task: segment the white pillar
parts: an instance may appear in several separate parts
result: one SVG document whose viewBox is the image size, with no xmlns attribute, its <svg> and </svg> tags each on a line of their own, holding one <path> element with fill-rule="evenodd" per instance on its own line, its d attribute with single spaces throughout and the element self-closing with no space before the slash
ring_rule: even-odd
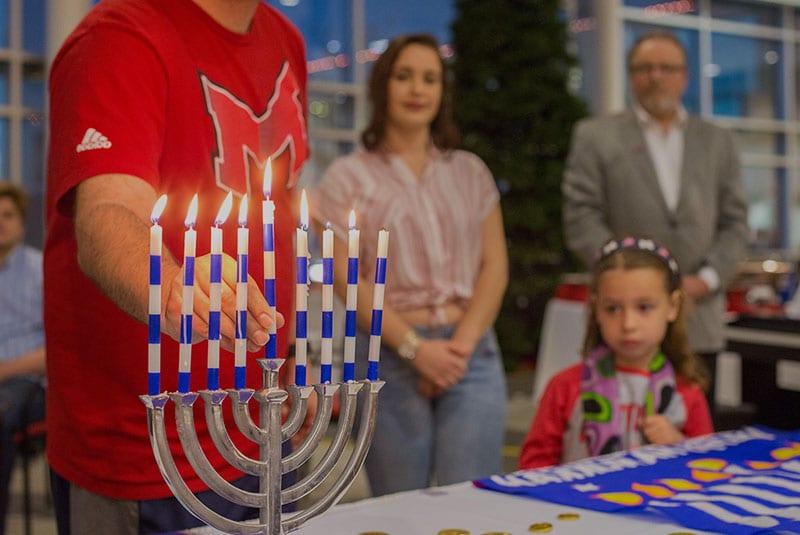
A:
<svg viewBox="0 0 800 535">
<path fill-rule="evenodd" d="M 598 0 L 595 7 L 597 26 L 597 39 L 599 47 L 599 114 L 608 114 L 622 110 L 625 105 L 625 79 L 626 75 L 625 60 L 625 52 L 623 48 L 623 25 L 620 10 L 620 0 Z"/>
<path fill-rule="evenodd" d="M 82 19 L 92 6 L 91 0 L 48 0 L 47 5 L 47 64 L 50 64 L 66 38 Z"/>
</svg>

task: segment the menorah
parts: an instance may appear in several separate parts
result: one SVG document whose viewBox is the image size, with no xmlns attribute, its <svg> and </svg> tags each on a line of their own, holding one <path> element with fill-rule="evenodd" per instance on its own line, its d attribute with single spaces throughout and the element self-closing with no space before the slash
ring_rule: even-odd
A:
<svg viewBox="0 0 800 535">
<path fill-rule="evenodd" d="M 189 512 L 208 525 L 222 532 L 233 534 L 281 535 L 296 529 L 308 520 L 324 512 L 338 502 L 349 488 L 364 462 L 372 440 L 375 426 L 378 393 L 385 382 L 368 380 L 335 384 L 317 384 L 313 386 L 288 386 L 287 391 L 278 387 L 278 373 L 284 359 L 261 359 L 257 361 L 262 368 L 263 389 L 202 390 L 198 392 L 145 395 L 139 396 L 147 408 L 148 430 L 153 453 L 162 475 L 174 495 Z M 229 501 L 260 510 L 258 523 L 235 521 L 219 515 L 200 501 L 189 489 L 178 471 L 171 453 L 165 427 L 164 409 L 168 399 L 174 403 L 177 429 L 182 447 L 193 468 L 210 489 Z M 213 442 L 227 462 L 243 472 L 259 477 L 259 493 L 239 489 L 221 477 L 212 466 L 200 446 L 194 423 L 193 405 L 199 394 L 205 405 L 205 416 Z M 342 473 L 324 495 L 303 510 L 283 516 L 281 511 L 284 504 L 295 502 L 320 486 L 343 456 L 344 449 L 356 420 L 357 397 L 363 390 L 364 401 L 354 447 Z M 318 448 L 330 424 L 334 396 L 339 392 L 341 407 L 335 436 L 318 464 L 296 483 L 285 489 L 281 488 L 281 475 L 295 470 L 308 461 Z M 232 442 L 222 415 L 222 403 L 230 397 L 236 426 L 246 437 L 259 445 L 259 459 L 248 458 Z M 299 447 L 286 457 L 282 457 L 282 443 L 292 438 L 302 426 L 312 390 L 317 397 L 318 409 L 309 432 Z M 254 421 L 247 406 L 253 397 L 259 405 L 259 426 Z M 285 422 L 281 423 L 281 406 L 291 397 L 291 409 Z"/>
<path fill-rule="evenodd" d="M 183 280 L 177 393 L 160 392 L 161 350 L 160 342 L 162 230 L 157 221 L 167 202 L 164 194 L 158 199 L 151 214 L 150 247 L 150 289 L 148 307 L 148 395 L 139 396 L 147 408 L 150 441 L 158 467 L 173 494 L 190 513 L 208 525 L 226 533 L 280 535 L 293 530 L 335 504 L 348 489 L 365 460 L 374 433 L 378 393 L 385 382 L 378 379 L 383 302 L 388 246 L 388 231 L 380 230 L 378 236 L 372 317 L 366 381 L 354 381 L 359 232 L 355 227 L 355 213 L 349 217 L 347 295 L 342 384 L 331 383 L 333 323 L 333 232 L 328 224 L 323 234 L 322 331 L 320 384 L 306 387 L 308 265 L 308 204 L 304 190 L 301 196 L 301 221 L 296 233 L 295 354 L 295 384 L 284 390 L 278 386 L 278 373 L 285 360 L 276 358 L 276 332 L 272 324 L 264 359 L 258 360 L 262 370 L 262 390 L 246 388 L 247 300 L 249 234 L 247 226 L 248 196 L 244 194 L 240 203 L 237 237 L 236 323 L 234 389 L 222 390 L 219 385 L 220 305 L 221 301 L 222 225 L 231 209 L 232 193 L 227 194 L 211 229 L 211 256 L 208 343 L 208 389 L 197 392 L 190 391 L 194 271 L 196 240 L 197 194 L 192 198 L 185 222 Z M 211 490 L 230 502 L 259 509 L 259 523 L 230 520 L 210 509 L 191 492 L 177 469 L 166 433 L 164 409 L 169 399 L 175 406 L 176 425 L 181 445 L 191 466 Z M 232 467 L 259 478 L 259 492 L 240 490 L 220 476 L 203 451 L 195 427 L 193 406 L 199 396 L 203 399 L 208 430 L 215 447 Z M 270 165 L 265 165 L 263 212 L 264 292 L 267 305 L 275 314 L 274 205 L 269 199 Z M 355 422 L 358 395 L 362 390 L 364 398 L 355 446 L 339 479 L 317 500 L 305 509 L 282 518 L 282 504 L 295 502 L 321 485 L 339 462 Z M 329 427 L 335 393 L 340 392 L 340 416 L 334 439 L 318 464 L 295 484 L 282 489 L 282 475 L 296 470 L 311 458 Z M 222 405 L 229 397 L 236 426 L 243 435 L 260 446 L 258 460 L 244 455 L 232 441 L 222 415 Z M 319 404 L 311 428 L 299 447 L 284 458 L 281 445 L 296 435 L 304 423 L 312 390 Z M 254 422 L 248 407 L 252 398 L 258 403 L 259 425 Z M 290 398 L 291 404 L 286 422 L 281 422 L 282 406 Z"/>
</svg>

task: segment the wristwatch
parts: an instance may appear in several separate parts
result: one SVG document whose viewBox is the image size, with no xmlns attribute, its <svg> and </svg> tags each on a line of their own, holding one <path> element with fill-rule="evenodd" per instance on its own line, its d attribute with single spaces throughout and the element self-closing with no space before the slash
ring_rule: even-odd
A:
<svg viewBox="0 0 800 535">
<path fill-rule="evenodd" d="M 409 329 L 404 336 L 403 340 L 397 348 L 397 354 L 405 360 L 411 361 L 415 358 L 417 349 L 421 342 L 420 338 L 413 329 Z"/>
</svg>

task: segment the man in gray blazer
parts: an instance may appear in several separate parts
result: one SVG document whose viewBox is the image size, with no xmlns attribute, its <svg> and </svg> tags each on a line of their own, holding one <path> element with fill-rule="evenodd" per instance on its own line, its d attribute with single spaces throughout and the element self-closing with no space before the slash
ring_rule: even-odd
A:
<svg viewBox="0 0 800 535">
<path fill-rule="evenodd" d="M 568 247 L 590 266 L 598 249 L 606 240 L 631 235 L 655 239 L 668 247 L 678 261 L 683 274 L 683 289 L 688 299 L 690 344 L 695 351 L 705 356 L 713 375 L 715 354 L 724 346 L 723 334 L 724 288 L 737 271 L 737 263 L 745 253 L 747 236 L 746 207 L 740 175 L 739 158 L 730 133 L 696 117 L 688 116 L 680 101 L 687 85 L 686 54 L 682 44 L 672 34 L 660 32 L 645 35 L 635 42 L 628 55 L 628 67 L 634 102 L 630 109 L 614 116 L 584 120 L 575 129 L 562 187 L 564 202 L 564 225 Z"/>
</svg>

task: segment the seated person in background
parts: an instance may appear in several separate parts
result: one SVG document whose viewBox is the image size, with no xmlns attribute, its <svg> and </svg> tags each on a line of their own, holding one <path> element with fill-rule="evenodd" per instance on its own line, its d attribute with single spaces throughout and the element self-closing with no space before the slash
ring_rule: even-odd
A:
<svg viewBox="0 0 800 535">
<path fill-rule="evenodd" d="M 8 182 L 0 182 L 0 459 L 0 534 L 4 533 L 10 477 L 16 452 L 14 437 L 28 422 L 42 420 L 44 416 L 43 390 L 39 386 L 45 370 L 45 357 L 42 312 L 42 255 L 40 251 L 24 244 L 24 221 L 27 205 L 27 196 L 21 188 Z"/>
<path fill-rule="evenodd" d="M 531 428 L 522 448 L 518 465 L 523 469 L 547 466 L 636 447 L 645 444 L 673 444 L 684 439 L 713 432 L 708 406 L 702 390 L 709 382 L 697 357 L 689 350 L 683 316 L 683 296 L 677 263 L 666 249 L 650 240 L 627 238 L 620 241 L 612 240 L 605 245 L 594 268 L 588 328 L 584 344 L 584 362 L 566 369 L 552 379 L 544 392 Z"/>
</svg>

